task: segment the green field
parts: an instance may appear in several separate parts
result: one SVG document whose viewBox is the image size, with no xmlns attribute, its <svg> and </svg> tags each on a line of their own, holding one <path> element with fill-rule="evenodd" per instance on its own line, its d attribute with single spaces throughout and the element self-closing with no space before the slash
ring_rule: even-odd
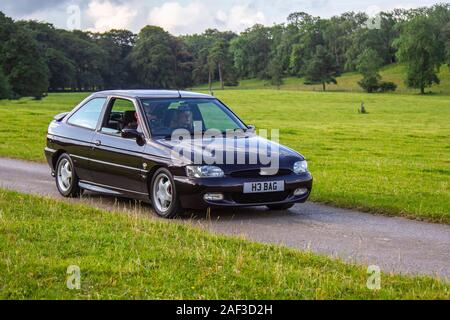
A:
<svg viewBox="0 0 450 320">
<path fill-rule="evenodd" d="M 267 129 L 280 129 L 281 142 L 303 153 L 308 159 L 315 181 L 312 200 L 339 206 L 386 214 L 397 215 L 437 222 L 450 223 L 450 95 L 379 94 L 303 92 L 268 90 L 230 90 L 216 93 L 218 97 L 230 106 L 248 123 Z M 44 162 L 43 151 L 48 123 L 54 114 L 69 110 L 87 94 L 52 94 L 41 102 L 25 99 L 17 101 L 0 101 L 0 112 L 3 120 L 0 129 L 0 156 L 19 158 Z M 356 111 L 363 100 L 370 114 L 362 115 Z"/>
<path fill-rule="evenodd" d="M 381 274 L 381 290 L 369 290 L 366 286 L 368 276 L 366 268 L 348 264 L 321 256 L 280 247 L 253 243 L 239 239 L 213 235 L 175 221 L 158 221 L 145 218 L 141 212 L 132 212 L 128 214 L 107 212 L 80 205 L 76 205 L 0 190 L 0 299 L 450 299 L 450 287 L 431 278 Z M 81 290 L 69 290 L 66 285 L 67 268 L 72 265 L 79 266 L 81 273 Z"/>
<path fill-rule="evenodd" d="M 383 81 L 391 81 L 398 85 L 397 92 L 404 93 L 416 93 L 420 90 L 407 88 L 404 83 L 405 71 L 405 67 L 401 65 L 389 65 L 381 69 L 380 73 Z M 363 90 L 359 87 L 358 82 L 363 77 L 358 73 L 346 73 L 341 76 L 337 77 L 337 84 L 331 84 L 327 85 L 327 91 L 338 92 L 362 92 Z M 312 91 L 322 91 L 322 85 L 304 85 L 304 78 L 292 77 L 288 77 L 284 79 L 280 89 L 285 90 Z M 439 77 L 442 82 L 438 85 L 434 85 L 426 90 L 435 93 L 446 94 L 450 94 L 450 72 L 447 66 L 443 65 L 440 70 Z M 246 89 L 276 89 L 276 87 L 272 86 L 269 81 L 254 79 L 241 80 L 238 87 L 226 87 L 227 90 Z M 194 87 L 193 90 L 208 90 L 208 84 Z M 213 90 L 216 91 L 220 88 L 220 82 L 213 82 Z"/>
</svg>

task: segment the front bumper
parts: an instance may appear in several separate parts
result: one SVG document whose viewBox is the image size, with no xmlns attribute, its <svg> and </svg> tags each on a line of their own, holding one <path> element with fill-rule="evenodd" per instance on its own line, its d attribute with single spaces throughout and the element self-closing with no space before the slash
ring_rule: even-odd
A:
<svg viewBox="0 0 450 320">
<path fill-rule="evenodd" d="M 209 207 L 247 207 L 277 204 L 304 203 L 309 197 L 312 189 L 313 179 L 310 173 L 298 175 L 293 173 L 288 175 L 277 177 L 237 178 L 233 177 L 209 178 L 197 179 L 178 176 L 174 177 L 176 187 L 181 203 L 182 207 L 189 209 L 205 209 Z M 243 194 L 243 183 L 250 182 L 277 181 L 278 180 L 285 180 L 285 192 L 279 192 Z M 224 200 L 218 201 L 207 201 L 203 198 L 206 193 L 222 193 L 224 196 Z M 304 188 L 308 189 L 308 193 L 300 196 L 294 196 L 294 191 L 298 188 Z"/>
</svg>

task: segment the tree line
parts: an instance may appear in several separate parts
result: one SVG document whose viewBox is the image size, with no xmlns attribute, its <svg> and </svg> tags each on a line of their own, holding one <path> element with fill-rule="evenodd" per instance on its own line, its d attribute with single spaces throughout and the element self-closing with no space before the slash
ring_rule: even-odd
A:
<svg viewBox="0 0 450 320">
<path fill-rule="evenodd" d="M 366 14 L 351 12 L 325 19 L 300 12 L 290 13 L 286 23 L 270 26 L 256 25 L 239 34 L 210 29 L 201 34 L 188 35 L 176 37 L 159 27 L 146 25 L 137 35 L 127 30 L 113 30 L 103 33 L 64 30 L 55 28 L 52 24 L 34 21 L 14 21 L 0 12 L 0 98 L 16 98 L 28 95 L 40 99 L 46 92 L 61 91 L 89 91 L 107 89 L 136 88 L 166 88 L 179 89 L 219 81 L 221 87 L 238 85 L 240 79 L 255 78 L 270 80 L 273 85 L 281 85 L 285 76 L 304 77 L 306 84 L 322 84 L 325 91 L 328 83 L 336 83 L 336 78 L 343 72 L 358 71 L 364 76 L 359 85 L 368 92 L 395 90 L 395 84 L 382 82 L 379 71 L 382 66 L 397 62 L 405 63 L 407 72 L 405 82 L 409 87 L 418 88 L 423 94 L 426 88 L 440 81 L 437 75 L 441 66 L 446 63 L 450 66 L 450 4 L 440 4 L 434 6 L 408 10 L 398 9 L 388 12 L 381 12 L 373 21 L 375 25 L 368 25 L 369 18 Z"/>
</svg>

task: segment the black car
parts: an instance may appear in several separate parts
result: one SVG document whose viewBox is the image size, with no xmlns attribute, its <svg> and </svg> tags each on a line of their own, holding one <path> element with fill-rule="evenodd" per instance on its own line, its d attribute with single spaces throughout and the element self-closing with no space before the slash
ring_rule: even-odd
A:
<svg viewBox="0 0 450 320">
<path fill-rule="evenodd" d="M 80 103 L 73 111 L 57 115 L 49 126 L 45 154 L 60 193 L 66 197 L 78 196 L 85 190 L 116 196 L 132 198 L 152 203 L 155 212 L 162 217 L 171 218 L 181 213 L 183 209 L 205 209 L 211 207 L 266 206 L 271 209 L 278 210 L 288 209 L 296 203 L 305 202 L 311 193 L 312 177 L 308 170 L 305 158 L 297 152 L 256 135 L 254 126 L 248 126 L 220 101 L 210 95 L 179 91 L 149 90 L 106 91 L 93 94 Z M 276 160 L 269 164 L 261 160 L 266 154 Z M 226 160 L 211 162 L 221 153 L 225 154 Z"/>
</svg>

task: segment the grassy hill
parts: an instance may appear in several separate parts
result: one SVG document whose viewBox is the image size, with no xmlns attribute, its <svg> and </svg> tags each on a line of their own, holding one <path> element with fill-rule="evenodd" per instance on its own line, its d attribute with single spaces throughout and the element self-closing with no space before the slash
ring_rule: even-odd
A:
<svg viewBox="0 0 450 320">
<path fill-rule="evenodd" d="M 398 64 L 383 67 L 380 73 L 384 81 L 390 81 L 395 83 L 398 85 L 397 92 L 418 92 L 418 90 L 407 88 L 404 83 L 405 73 L 405 67 Z M 362 92 L 362 89 L 359 87 L 358 82 L 362 77 L 359 73 L 346 73 L 337 78 L 337 85 L 331 84 L 327 86 L 327 91 L 337 91 Z M 292 77 L 284 78 L 284 82 L 280 89 L 285 90 L 318 91 L 322 91 L 322 85 L 305 85 L 303 78 Z M 431 89 L 432 92 L 437 93 L 450 94 L 450 72 L 448 67 L 445 65 L 440 69 L 439 77 L 441 81 L 440 85 L 434 85 Z M 248 79 L 244 80 L 241 80 L 238 87 L 228 87 L 225 89 L 277 89 L 276 87 L 271 85 L 268 81 L 256 79 Z M 206 84 L 193 88 L 193 90 L 208 90 L 208 85 Z M 213 82 L 213 90 L 220 90 L 220 86 L 219 82 Z"/>
</svg>

